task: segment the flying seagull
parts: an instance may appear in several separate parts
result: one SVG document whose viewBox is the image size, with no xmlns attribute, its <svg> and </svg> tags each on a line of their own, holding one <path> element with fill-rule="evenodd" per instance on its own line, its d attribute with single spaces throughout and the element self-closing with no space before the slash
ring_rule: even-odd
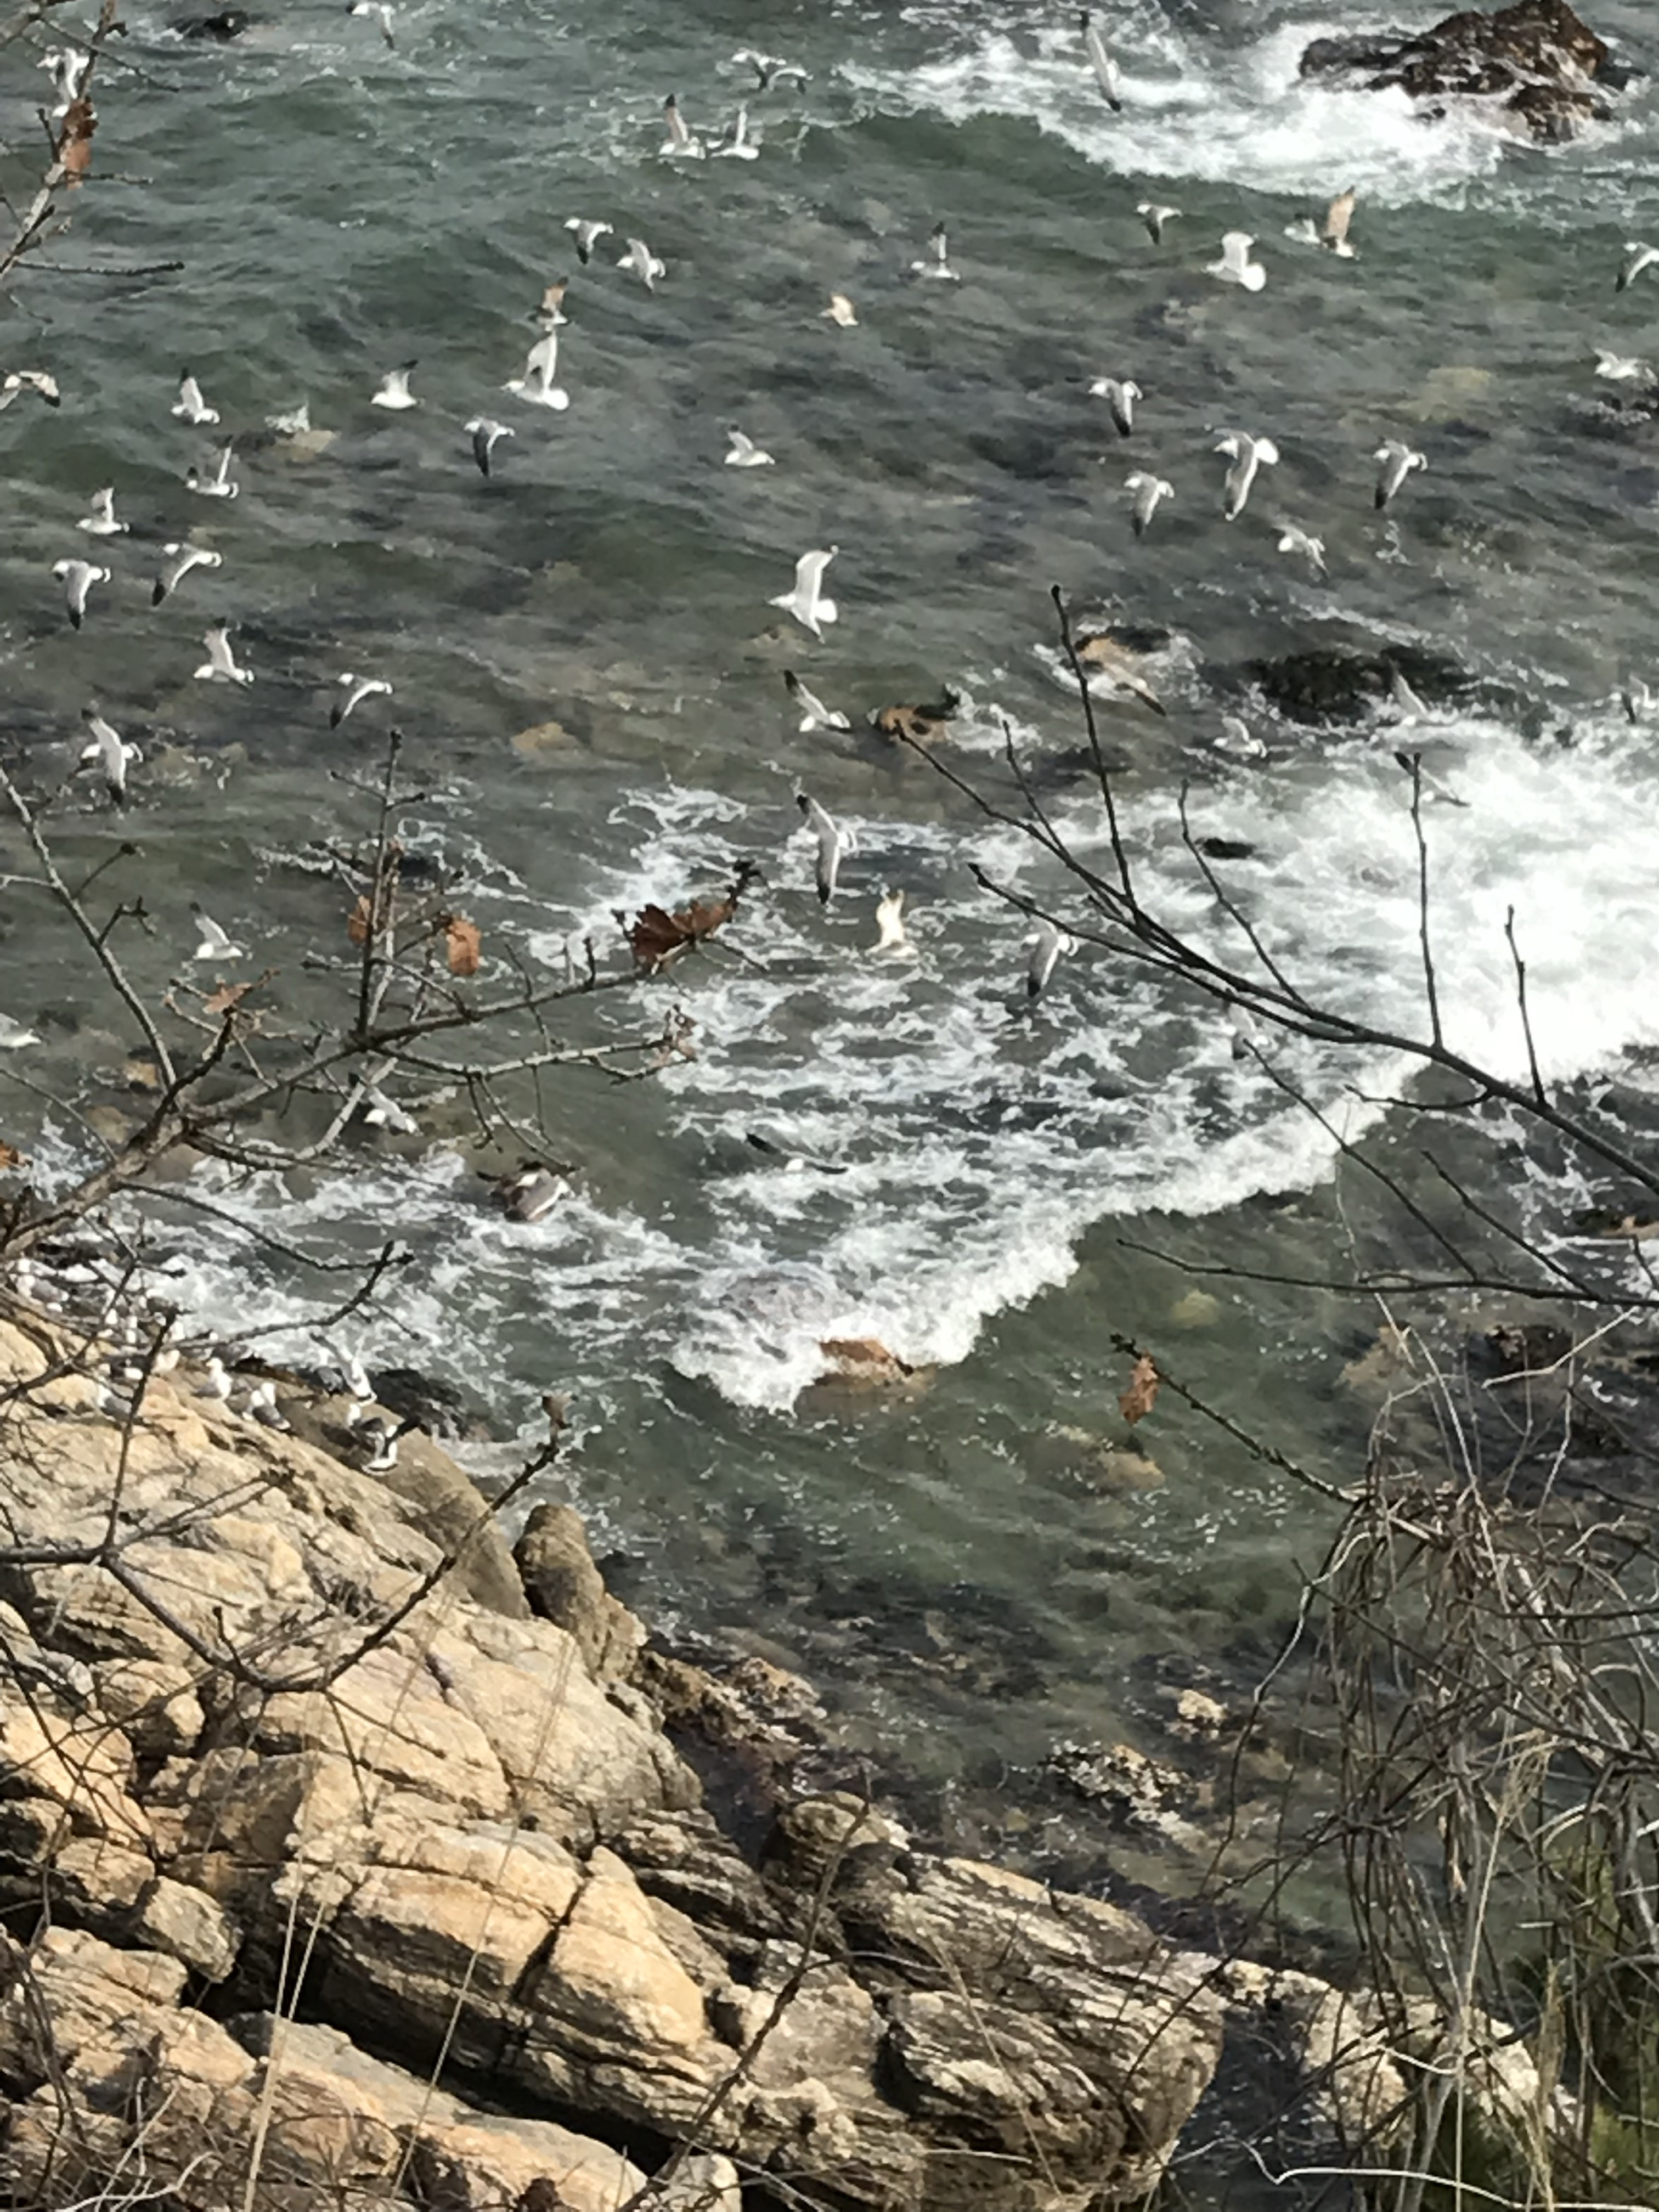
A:
<svg viewBox="0 0 1659 2212">
<path fill-rule="evenodd" d="M 1136 211 L 1142 220 L 1154 244 L 1162 242 L 1164 227 L 1168 221 L 1181 217 L 1182 210 L 1173 206 L 1149 202 L 1138 203 Z"/>
<path fill-rule="evenodd" d="M 1611 380 L 1652 383 L 1655 380 L 1655 370 L 1650 363 L 1637 357 L 1620 356 L 1606 351 L 1598 351 L 1595 357 L 1595 375 Z"/>
<path fill-rule="evenodd" d="M 197 949 L 188 957 L 192 963 L 235 960 L 244 957 L 244 948 L 231 940 L 225 931 L 193 901 L 190 909 L 195 919 L 198 938 Z"/>
<path fill-rule="evenodd" d="M 727 429 L 726 434 L 731 447 L 724 458 L 726 465 L 747 469 L 774 465 L 774 457 L 757 446 L 754 441 L 738 428 L 733 427 Z"/>
<path fill-rule="evenodd" d="M 295 438 L 309 433 L 312 428 L 310 417 L 308 399 L 304 399 L 294 409 L 272 414 L 264 417 L 264 427 L 281 437 Z"/>
<path fill-rule="evenodd" d="M 747 106 L 740 104 L 735 121 L 730 131 L 713 150 L 715 158 L 738 158 L 752 161 L 758 157 L 760 140 L 750 137 Z"/>
<path fill-rule="evenodd" d="M 8 376 L 0 377 L 0 414 L 3 414 L 20 392 L 36 392 L 49 407 L 62 407 L 64 395 L 58 389 L 58 378 L 47 374 L 44 368 L 14 368 Z"/>
<path fill-rule="evenodd" d="M 878 937 L 875 945 L 868 949 L 873 953 L 914 951 L 902 916 L 905 897 L 902 889 L 886 890 L 878 901 L 876 913 Z"/>
<path fill-rule="evenodd" d="M 793 671 L 785 670 L 783 679 L 787 694 L 803 714 L 799 727 L 799 734 L 810 734 L 823 728 L 849 732 L 852 726 L 848 716 L 842 712 L 829 709 Z"/>
<path fill-rule="evenodd" d="M 1243 510 L 1260 466 L 1278 465 L 1279 455 L 1275 444 L 1268 438 L 1256 438 L 1243 432 L 1226 434 L 1217 444 L 1213 451 L 1231 456 L 1233 464 L 1224 477 L 1224 518 L 1231 522 Z"/>
<path fill-rule="evenodd" d="M 734 64 L 749 65 L 756 71 L 757 81 L 757 89 L 765 93 L 775 83 L 786 78 L 793 78 L 801 88 L 809 82 L 809 73 L 802 68 L 782 58 L 767 55 L 747 48 L 737 51 L 732 58 Z"/>
<path fill-rule="evenodd" d="M 830 294 L 829 306 L 821 312 L 821 319 L 830 319 L 842 328 L 857 327 L 858 319 L 854 302 L 846 294 L 837 292 Z"/>
<path fill-rule="evenodd" d="M 1045 920 L 1039 922 L 1035 931 L 1023 940 L 1023 947 L 1029 954 L 1026 975 L 1026 993 L 1029 1002 L 1036 1003 L 1048 985 L 1060 957 L 1076 951 L 1075 939 L 1052 922 Z"/>
<path fill-rule="evenodd" d="M 107 568 L 76 559 L 64 559 L 54 564 L 52 574 L 64 585 L 70 618 L 74 628 L 78 630 L 82 628 L 87 610 L 88 596 L 93 584 L 111 581 L 112 573 Z"/>
<path fill-rule="evenodd" d="M 958 273 L 950 267 L 948 261 L 948 237 L 946 225 L 940 221 L 929 234 L 929 243 L 932 252 L 931 258 L 913 261 L 910 265 L 911 273 L 925 279 L 959 282 Z"/>
<path fill-rule="evenodd" d="M 1260 759 L 1267 757 L 1267 749 L 1264 742 L 1254 733 L 1242 718 L 1230 714 L 1222 716 L 1220 732 L 1212 741 L 1214 750 L 1237 758 Z"/>
<path fill-rule="evenodd" d="M 244 685 L 252 684 L 254 679 L 252 672 L 240 666 L 235 661 L 226 627 L 219 626 L 209 629 L 204 635 L 204 643 L 209 653 L 208 662 L 194 670 L 195 680 L 231 682 Z"/>
<path fill-rule="evenodd" d="M 392 696 L 392 686 L 384 679 L 357 676 L 349 672 L 342 674 L 337 678 L 337 684 L 343 690 L 344 696 L 334 702 L 330 713 L 330 727 L 337 728 L 363 700 L 374 696 Z"/>
<path fill-rule="evenodd" d="M 1260 291 L 1267 283 L 1264 265 L 1249 258 L 1255 241 L 1253 235 L 1236 231 L 1223 235 L 1221 258 L 1206 266 L 1206 271 L 1220 280 L 1237 284 L 1251 292 Z"/>
<path fill-rule="evenodd" d="M 418 406 L 422 402 L 410 392 L 409 379 L 419 362 L 412 360 L 385 373 L 380 386 L 372 396 L 370 404 L 394 411 L 401 411 Z"/>
<path fill-rule="evenodd" d="M 413 1136 L 420 1134 L 420 1123 L 382 1090 L 373 1085 L 366 1085 L 362 1094 L 361 1116 L 365 1124 L 387 1129 L 398 1135 Z"/>
<path fill-rule="evenodd" d="M 173 415 L 198 427 L 217 423 L 221 418 L 218 411 L 206 403 L 198 382 L 192 374 L 186 370 L 180 373 L 178 399 L 170 410 Z"/>
<path fill-rule="evenodd" d="M 125 804 L 127 769 L 143 759 L 139 746 L 124 741 L 111 724 L 90 708 L 82 713 L 90 734 L 80 757 L 83 765 L 96 760 L 100 764 L 105 785 L 112 801 L 118 805 Z"/>
<path fill-rule="evenodd" d="M 1631 241 L 1626 246 L 1626 258 L 1621 267 L 1616 283 L 1616 290 L 1620 293 L 1628 289 L 1644 270 L 1659 262 L 1659 248 L 1650 244 Z"/>
<path fill-rule="evenodd" d="M 1326 573 L 1324 542 L 1287 520 L 1281 519 L 1278 526 L 1280 533 L 1277 542 L 1277 549 L 1281 554 L 1299 556 L 1307 558 L 1316 575 L 1323 576 Z"/>
<path fill-rule="evenodd" d="M 1122 106 L 1119 71 L 1088 11 L 1085 9 L 1080 15 L 1080 24 L 1086 55 L 1107 104 L 1113 112 L 1121 112 Z"/>
<path fill-rule="evenodd" d="M 1379 511 L 1386 507 L 1412 472 L 1427 466 L 1425 456 L 1397 440 L 1387 440 L 1376 450 L 1373 457 L 1380 465 L 1374 492 L 1374 506 Z"/>
<path fill-rule="evenodd" d="M 106 487 L 95 492 L 92 496 L 89 513 L 77 521 L 77 527 L 91 535 L 107 537 L 128 533 L 129 525 L 117 520 L 114 511 L 115 493 L 112 487 Z"/>
<path fill-rule="evenodd" d="M 1348 233 L 1357 198 L 1356 190 L 1351 186 L 1335 197 L 1329 204 L 1322 228 L 1311 217 L 1304 218 L 1286 228 L 1285 235 L 1296 240 L 1321 247 L 1344 259 L 1355 258 L 1354 249 L 1348 241 Z"/>
<path fill-rule="evenodd" d="M 822 596 L 822 585 L 828 565 L 839 550 L 834 545 L 826 550 L 816 550 L 802 555 L 796 563 L 794 585 L 790 592 L 772 599 L 768 604 L 785 610 L 817 637 L 822 638 L 821 623 L 836 622 L 839 613 L 835 601 Z"/>
<path fill-rule="evenodd" d="M 1134 533 L 1138 538 L 1144 535 L 1151 523 L 1161 501 L 1173 496 L 1173 486 L 1152 473 L 1134 471 L 1126 478 L 1126 487 L 1132 495 L 1132 519 Z"/>
<path fill-rule="evenodd" d="M 1120 434 L 1127 438 L 1132 433 L 1133 405 L 1142 396 L 1140 387 L 1132 380 L 1106 376 L 1095 380 L 1090 386 L 1090 395 L 1108 399 L 1112 418 Z"/>
<path fill-rule="evenodd" d="M 660 155 L 669 158 L 702 158 L 707 151 L 702 140 L 690 131 L 680 112 L 676 96 L 671 93 L 664 101 L 663 112 L 668 136 L 659 149 Z"/>
<path fill-rule="evenodd" d="M 234 499 L 239 495 L 240 485 L 231 477 L 230 471 L 234 452 L 234 441 L 228 442 L 216 453 L 211 472 L 204 473 L 193 466 L 185 472 L 185 482 L 187 488 L 203 496 Z"/>
<path fill-rule="evenodd" d="M 590 263 L 593 247 L 599 238 L 612 234 L 612 226 L 608 222 L 574 216 L 566 220 L 564 227 L 573 234 L 579 260 L 584 267 Z"/>
<path fill-rule="evenodd" d="M 388 48 L 395 48 L 396 44 L 393 28 L 393 9 L 389 0 L 351 0 L 347 11 L 351 16 L 372 18 L 377 20 L 384 40 Z"/>
<path fill-rule="evenodd" d="M 665 264 L 652 252 L 646 241 L 638 238 L 629 238 L 628 252 L 618 259 L 617 267 L 631 270 L 639 276 L 648 292 L 654 290 L 654 280 L 666 275 Z"/>
<path fill-rule="evenodd" d="M 530 350 L 522 376 L 508 380 L 504 388 L 526 404 L 544 406 L 555 411 L 563 411 L 569 406 L 569 392 L 554 383 L 558 356 L 557 331 L 550 329 Z"/>
<path fill-rule="evenodd" d="M 492 449 L 503 438 L 511 438 L 516 434 L 513 428 L 487 417 L 476 417 L 467 422 L 466 430 L 471 440 L 473 455 L 480 472 L 487 478 L 492 474 Z"/>
<path fill-rule="evenodd" d="M 802 791 L 795 795 L 806 825 L 817 841 L 815 878 L 819 902 L 827 907 L 834 895 L 843 859 L 857 849 L 854 833 L 840 826 L 820 804 Z"/>
<path fill-rule="evenodd" d="M 222 565 L 222 556 L 218 551 L 197 547 L 185 542 L 166 542 L 163 546 L 164 563 L 155 578 L 152 592 L 152 605 L 158 605 L 174 591 L 188 573 L 196 567 L 216 568 Z"/>
</svg>

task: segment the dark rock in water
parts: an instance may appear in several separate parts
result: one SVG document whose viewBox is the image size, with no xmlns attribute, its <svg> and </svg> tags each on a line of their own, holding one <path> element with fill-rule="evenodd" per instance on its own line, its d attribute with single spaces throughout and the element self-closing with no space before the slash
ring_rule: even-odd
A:
<svg viewBox="0 0 1659 2212">
<path fill-rule="evenodd" d="M 1277 711 L 1295 722 L 1313 723 L 1356 721 L 1390 697 L 1396 671 L 1428 704 L 1443 703 L 1467 690 L 1469 680 L 1460 666 L 1447 655 L 1423 648 L 1400 647 L 1373 654 L 1346 648 L 1318 648 L 1246 663 L 1245 673 Z"/>
<path fill-rule="evenodd" d="M 1632 73 L 1612 60 L 1609 48 L 1563 0 L 1519 0 L 1492 13 L 1463 9 L 1421 33 L 1377 33 L 1316 40 L 1304 52 L 1299 66 L 1302 76 L 1370 89 L 1401 88 L 1415 98 L 1431 101 L 1470 95 L 1496 100 L 1524 133 L 1540 143 L 1571 139 L 1587 121 L 1606 119 L 1610 112 L 1602 94 L 1623 88 Z"/>
<path fill-rule="evenodd" d="M 411 1368 L 396 1367 L 372 1370 L 371 1378 L 377 1402 L 404 1419 L 412 1419 L 433 1436 L 459 1436 L 467 1433 L 471 1426 L 464 1395 L 454 1386 Z"/>
<path fill-rule="evenodd" d="M 1217 836 L 1206 836 L 1198 841 L 1199 849 L 1206 858 L 1223 860 L 1243 860 L 1255 857 L 1256 847 L 1246 842 Z"/>
<path fill-rule="evenodd" d="M 173 19 L 172 27 L 186 40 L 227 42 L 239 36 L 248 28 L 252 19 L 246 10 L 229 6 L 210 15 Z"/>
</svg>

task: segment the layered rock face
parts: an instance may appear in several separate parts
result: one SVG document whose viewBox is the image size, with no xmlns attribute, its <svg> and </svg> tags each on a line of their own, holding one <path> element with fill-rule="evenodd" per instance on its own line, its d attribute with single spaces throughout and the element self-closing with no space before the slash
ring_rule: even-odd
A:
<svg viewBox="0 0 1659 2212">
<path fill-rule="evenodd" d="M 42 1331 L 1 1327 L 0 1477 L 0 2086 L 9 2106 L 0 2185 L 46 2209 L 137 2173 L 188 2212 L 219 2212 L 248 2187 L 262 2207 L 329 2201 L 605 2212 L 639 2202 L 736 2206 L 738 2172 L 810 2202 L 925 2212 L 1041 2212 L 1133 2198 L 1154 2182 L 1218 2060 L 1222 2010 L 1200 1964 L 1180 1960 L 1131 1915 L 976 1863 L 927 1856 L 867 1805 L 834 1796 L 787 1805 L 758 1868 L 721 1834 L 635 1675 L 644 1632 L 605 1590 L 568 1507 L 538 1511 L 513 1554 L 463 1473 L 428 1444 L 404 1452 L 395 1491 L 337 1456 L 331 1407 L 285 1401 L 295 1434 L 252 1428 L 194 1395 L 186 1371 L 151 1382 L 130 1431 L 107 1419 Z"/>
</svg>

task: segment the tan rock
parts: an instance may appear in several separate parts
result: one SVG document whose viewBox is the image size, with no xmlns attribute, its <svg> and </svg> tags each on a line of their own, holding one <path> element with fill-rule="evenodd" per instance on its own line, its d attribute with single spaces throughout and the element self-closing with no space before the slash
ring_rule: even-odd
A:
<svg viewBox="0 0 1659 2212">
<path fill-rule="evenodd" d="M 590 1553 L 582 1520 L 570 1505 L 547 1500 L 532 1509 L 513 1554 L 532 1609 L 574 1637 L 588 1672 L 597 1680 L 629 1678 L 646 1638 L 642 1623 L 609 1594 Z"/>
<path fill-rule="evenodd" d="M 651 1906 L 626 1864 L 602 1847 L 590 1856 L 587 1881 L 558 1936 L 550 1963 L 545 2003 L 564 2018 L 635 2046 L 660 2045 L 689 2048 L 705 2039 L 706 2027 L 702 1993 L 668 1949 L 656 1927 Z"/>
<path fill-rule="evenodd" d="M 231 1915 L 205 1893 L 166 1876 L 155 1878 L 138 1904 L 132 1931 L 145 1946 L 179 1960 L 205 1981 L 216 1982 L 225 1979 L 235 1965 L 241 1934 Z"/>
<path fill-rule="evenodd" d="M 614 2212 L 645 2186 L 646 2177 L 618 2152 L 550 2122 L 526 2119 L 476 2118 L 467 2124 L 422 2130 L 411 2165 L 411 2175 L 422 2200 L 436 2212 L 512 2212 L 532 2183 L 542 2180 L 555 2188 L 558 2204 L 571 2212 Z"/>
<path fill-rule="evenodd" d="M 143 1657 L 105 1659 L 93 1668 L 98 1700 L 104 1712 L 115 1721 L 136 1751 L 148 1758 L 167 1758 L 189 1752 L 202 1736 L 206 1723 L 195 1685 L 199 1668 Z"/>
</svg>

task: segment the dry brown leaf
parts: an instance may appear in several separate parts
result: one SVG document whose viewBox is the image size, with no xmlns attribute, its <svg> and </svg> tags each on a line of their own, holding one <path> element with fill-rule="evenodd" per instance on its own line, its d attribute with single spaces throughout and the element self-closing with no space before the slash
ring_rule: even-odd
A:
<svg viewBox="0 0 1659 2212">
<path fill-rule="evenodd" d="M 445 940 L 447 965 L 451 975 L 468 978 L 477 974 L 481 964 L 481 933 L 477 925 L 463 916 L 451 915 L 443 918 L 440 926 Z"/>
<path fill-rule="evenodd" d="M 93 137 L 96 120 L 90 100 L 83 94 L 70 104 L 64 116 L 55 149 L 56 156 L 68 182 L 77 185 L 89 168 Z"/>
<path fill-rule="evenodd" d="M 348 924 L 349 940 L 355 945 L 360 947 L 365 944 L 368 936 L 371 915 L 371 903 L 368 895 L 360 895 Z"/>
<path fill-rule="evenodd" d="M 222 983 L 211 995 L 203 999 L 204 1011 L 209 1014 L 220 1015 L 234 1011 L 255 985 L 251 979 L 234 984 Z"/>
<path fill-rule="evenodd" d="M 1161 1378 L 1155 1364 L 1150 1356 L 1143 1354 L 1137 1358 L 1127 1389 L 1119 1396 L 1120 1411 L 1126 1422 L 1133 1425 L 1152 1410 L 1160 1387 Z"/>
<path fill-rule="evenodd" d="M 12 1146 L 0 1141 L 0 1170 L 9 1170 L 25 1167 L 29 1164 L 28 1157 Z"/>
<path fill-rule="evenodd" d="M 653 903 L 641 908 L 627 933 L 638 966 L 647 970 L 659 968 L 688 946 L 706 939 L 732 918 L 754 872 L 751 864 L 741 863 L 731 888 L 723 897 L 693 902 L 673 915 Z"/>
</svg>

